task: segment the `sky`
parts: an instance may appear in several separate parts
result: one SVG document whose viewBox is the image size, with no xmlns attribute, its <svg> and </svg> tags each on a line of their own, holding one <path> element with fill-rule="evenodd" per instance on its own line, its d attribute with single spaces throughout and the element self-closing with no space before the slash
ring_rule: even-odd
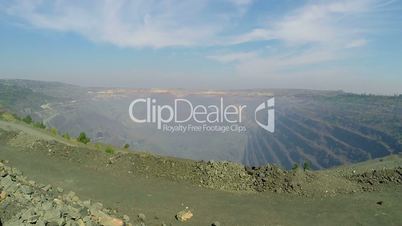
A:
<svg viewBox="0 0 402 226">
<path fill-rule="evenodd" d="M 221 89 L 290 88 L 332 90 L 341 90 L 360 93 L 402 94 L 402 0 L 339 0 L 335 1 L 295 0 L 114 0 L 0 0 L 0 78 L 11 78 L 58 81 L 87 86 L 150 88 Z"/>
</svg>

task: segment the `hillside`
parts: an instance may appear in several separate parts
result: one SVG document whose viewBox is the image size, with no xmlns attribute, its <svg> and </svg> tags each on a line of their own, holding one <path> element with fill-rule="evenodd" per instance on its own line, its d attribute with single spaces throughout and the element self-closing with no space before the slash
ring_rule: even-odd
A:
<svg viewBox="0 0 402 226">
<path fill-rule="evenodd" d="M 348 163 L 354 163 L 402 152 L 402 120 L 400 116 L 402 112 L 402 96 L 378 96 L 347 94 L 339 94 L 329 96 L 306 94 L 295 97 L 287 97 L 277 98 L 276 111 L 276 132 L 272 134 L 259 128 L 248 134 L 247 144 L 244 155 L 243 162 L 248 165 L 262 165 L 268 162 L 276 163 L 289 168 L 295 163 L 306 161 L 310 162 L 315 169 L 327 168 Z"/>
<path fill-rule="evenodd" d="M 32 89 L 23 87 L 10 83 L 4 81 L 0 83 L 0 107 L 7 108 L 20 114 L 31 114 L 34 112 L 41 110 L 40 106 L 49 102 L 58 100 L 55 98 L 41 93 L 35 92 Z"/>
<path fill-rule="evenodd" d="M 402 197 L 401 189 L 402 177 L 402 156 L 395 155 L 358 164 L 321 171 L 304 171 L 300 169 L 288 172 L 272 165 L 259 168 L 248 168 L 236 163 L 224 162 L 207 162 L 165 157 L 142 152 L 130 152 L 116 148 L 114 153 L 105 153 L 105 146 L 89 144 L 85 145 L 53 135 L 43 130 L 18 122 L 11 123 L 2 121 L 0 125 L 0 159 L 8 165 L 16 168 L 24 173 L 28 180 L 33 180 L 38 184 L 49 184 L 54 188 L 62 188 L 61 196 L 68 195 L 71 190 L 82 200 L 90 199 L 92 203 L 100 202 L 104 204 L 104 208 L 119 219 L 123 219 L 123 215 L 128 215 L 134 225 L 143 222 L 147 225 L 210 225 L 217 220 L 223 225 L 313 225 L 317 222 L 327 225 L 397 225 L 402 219 L 398 211 L 402 206 L 399 201 Z M 181 223 L 175 219 L 176 213 L 187 208 L 195 215 L 187 223 Z M 7 222 L 12 211 L 6 208 L 0 218 L 2 222 Z"/>
<path fill-rule="evenodd" d="M 180 89 L 139 89 L 97 88 L 80 87 L 61 83 L 21 80 L 0 80 L 0 85 L 8 88 L 1 89 L 0 103 L 22 117 L 29 114 L 36 120 L 42 120 L 47 126 L 57 128 L 60 134 L 67 133 L 74 137 L 84 130 L 94 141 L 121 146 L 128 144 L 135 149 L 142 150 L 165 156 L 171 156 L 196 160 L 209 160 L 238 162 L 250 166 L 262 166 L 268 163 L 279 165 L 289 170 L 296 164 L 309 163 L 313 169 L 323 169 L 350 163 L 357 163 L 402 152 L 402 96 L 382 96 L 349 94 L 339 91 L 291 90 L 201 90 L 192 91 Z M 276 132 L 272 134 L 254 124 L 254 111 L 245 112 L 243 125 L 247 127 L 247 133 L 171 133 L 158 130 L 152 125 L 133 123 L 127 112 L 128 107 L 135 98 L 153 97 L 161 104 L 169 104 L 176 98 L 186 98 L 197 104 L 215 104 L 221 96 L 229 104 L 247 104 L 251 109 L 272 96 L 275 96 Z"/>
</svg>

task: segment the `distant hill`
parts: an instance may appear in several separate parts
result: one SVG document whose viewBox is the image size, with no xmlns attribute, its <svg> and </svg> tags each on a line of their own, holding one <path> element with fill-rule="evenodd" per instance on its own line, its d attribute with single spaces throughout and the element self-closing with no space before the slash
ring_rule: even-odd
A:
<svg viewBox="0 0 402 226">
<path fill-rule="evenodd" d="M 0 104 L 23 116 L 29 114 L 35 118 L 43 120 L 48 126 L 57 128 L 60 133 L 68 133 L 73 137 L 84 131 L 96 142 L 110 143 L 119 146 L 127 144 L 136 149 L 149 151 L 167 156 L 173 156 L 201 160 L 228 160 L 255 166 L 274 163 L 290 169 L 295 164 L 307 162 L 315 169 L 327 168 L 348 163 L 353 163 L 402 152 L 402 96 L 385 96 L 359 95 L 335 91 L 259 89 L 255 90 L 194 90 L 172 89 L 141 89 L 89 88 L 54 82 L 49 82 L 22 80 L 0 80 Z M 247 112 L 245 123 L 248 133 L 175 133 L 171 134 L 157 130 L 151 125 L 133 123 L 127 114 L 129 105 L 135 98 L 152 97 L 163 103 L 169 103 L 177 97 L 190 99 L 199 104 L 207 104 L 216 103 L 222 95 L 231 104 L 246 104 L 254 107 L 271 96 L 275 96 L 276 132 L 272 134 L 253 124 L 253 112 Z"/>
<path fill-rule="evenodd" d="M 37 92 L 30 88 L 16 84 L 16 83 L 5 80 L 0 80 L 0 105 L 4 108 L 9 109 L 19 114 L 29 114 L 36 111 L 40 111 L 40 106 L 47 103 L 57 101 L 56 97 L 46 95 L 40 92 Z"/>
<path fill-rule="evenodd" d="M 258 128 L 249 135 L 243 162 L 249 165 L 259 165 L 271 162 L 290 167 L 296 163 L 310 162 L 314 168 L 326 168 L 351 162 L 357 162 L 385 156 L 394 153 L 402 152 L 402 96 L 378 96 L 347 94 L 340 94 L 331 96 L 315 95 L 305 95 L 277 98 L 276 113 L 277 117 L 276 124 L 276 132 L 272 134 Z"/>
</svg>

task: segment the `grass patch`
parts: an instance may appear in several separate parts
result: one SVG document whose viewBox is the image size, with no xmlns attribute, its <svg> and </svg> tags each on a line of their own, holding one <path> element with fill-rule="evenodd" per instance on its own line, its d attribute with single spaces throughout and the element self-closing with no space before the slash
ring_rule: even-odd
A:
<svg viewBox="0 0 402 226">
<path fill-rule="evenodd" d="M 110 154 L 114 154 L 115 152 L 115 150 L 111 147 L 107 147 L 105 150 L 106 153 Z"/>
</svg>

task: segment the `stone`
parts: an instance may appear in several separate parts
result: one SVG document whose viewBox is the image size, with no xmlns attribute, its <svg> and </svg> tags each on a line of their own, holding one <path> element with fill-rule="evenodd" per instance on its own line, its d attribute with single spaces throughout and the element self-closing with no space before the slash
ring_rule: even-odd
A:
<svg viewBox="0 0 402 226">
<path fill-rule="evenodd" d="M 82 207 L 84 208 L 80 208 L 79 212 L 81 216 L 85 216 L 88 215 L 89 211 L 90 210 L 86 207 Z"/>
<path fill-rule="evenodd" d="M 7 175 L 7 176 L 3 178 L 0 182 L 0 186 L 1 186 L 5 189 L 6 189 L 14 183 L 10 175 Z"/>
<path fill-rule="evenodd" d="M 103 204 L 102 204 L 98 202 L 96 203 L 95 203 L 92 205 L 90 210 L 93 211 L 98 211 L 103 209 Z"/>
<path fill-rule="evenodd" d="M 51 186 L 50 184 L 47 185 L 42 188 L 42 190 L 46 191 L 50 191 L 52 187 Z"/>
<path fill-rule="evenodd" d="M 33 193 L 33 189 L 30 187 L 25 185 L 21 187 L 22 194 L 23 193 L 29 195 L 31 195 Z"/>
<path fill-rule="evenodd" d="M 13 182 L 12 183 L 11 182 L 7 188 L 6 187 L 6 191 L 8 191 L 11 195 L 11 193 L 15 193 L 18 189 L 20 185 L 20 184 Z"/>
<path fill-rule="evenodd" d="M 1 171 L 0 173 L 0 177 L 4 177 L 8 175 L 9 174 L 5 171 Z"/>
<path fill-rule="evenodd" d="M 7 198 L 7 193 L 4 191 L 3 190 L 0 194 L 0 202 L 1 202 Z"/>
<path fill-rule="evenodd" d="M 176 219 L 182 222 L 185 222 L 189 220 L 193 217 L 193 213 L 189 210 L 185 210 L 178 212 L 176 215 Z"/>
<path fill-rule="evenodd" d="M 39 221 L 36 222 L 36 225 L 43 225 L 41 226 L 45 225 L 46 222 L 42 219 L 41 218 L 37 220 Z"/>
<path fill-rule="evenodd" d="M 91 206 L 91 201 L 90 200 L 86 200 L 82 202 L 82 205 L 88 208 Z"/>
<path fill-rule="evenodd" d="M 125 215 L 123 215 L 123 219 L 125 222 L 129 222 L 130 220 L 129 216 Z"/>
<path fill-rule="evenodd" d="M 81 219 L 80 218 L 77 222 L 78 226 L 86 226 L 83 220 Z"/>
<path fill-rule="evenodd" d="M 22 174 L 23 173 L 19 170 L 15 168 L 12 168 L 12 174 L 16 176 L 21 176 Z"/>
<path fill-rule="evenodd" d="M 77 196 L 73 196 L 71 200 L 74 202 L 78 202 L 79 201 L 79 197 Z"/>
<path fill-rule="evenodd" d="M 72 200 L 73 197 L 76 196 L 75 192 L 70 191 L 66 196 L 65 196 L 67 200 Z"/>
<path fill-rule="evenodd" d="M 52 202 L 48 201 L 43 203 L 42 204 L 42 209 L 46 211 L 50 210 L 54 207 L 53 206 Z"/>
<path fill-rule="evenodd" d="M 57 199 L 52 200 L 54 201 L 52 202 L 58 206 L 62 206 L 63 205 L 63 201 L 59 199 L 55 198 Z"/>
<path fill-rule="evenodd" d="M 109 226 L 123 226 L 124 224 L 124 222 L 120 219 L 112 217 L 108 215 L 101 211 L 96 211 L 98 212 L 92 213 L 92 214 L 94 218 L 100 225 Z"/>
<path fill-rule="evenodd" d="M 72 220 L 67 220 L 66 224 L 63 226 L 78 226 L 78 223 L 76 221 Z"/>
<path fill-rule="evenodd" d="M 91 222 L 91 217 L 89 216 L 85 216 L 84 218 L 83 216 L 83 220 L 86 224 L 87 223 Z"/>
<path fill-rule="evenodd" d="M 39 218 L 39 217 L 35 212 L 33 209 L 28 209 L 28 210 L 24 212 L 21 216 L 21 219 L 26 222 L 31 224 L 35 224 Z"/>
<path fill-rule="evenodd" d="M 37 184 L 33 181 L 29 181 L 23 176 L 16 176 L 6 175 L 0 178 L 0 203 L 2 215 L 3 208 L 15 203 L 18 208 L 11 214 L 9 219 L 5 222 L 0 221 L 0 225 L 8 225 L 12 226 L 27 225 L 56 226 L 62 225 L 71 226 L 96 226 L 100 225 L 109 226 L 124 226 L 122 225 L 133 226 L 128 222 L 131 219 L 125 214 L 122 220 L 110 215 L 113 214 L 119 214 L 114 210 L 106 210 L 101 203 L 95 203 L 91 206 L 91 201 L 87 201 L 81 202 L 74 192 L 62 195 L 51 191 L 52 185 L 43 185 Z M 7 169 L 4 167 L 2 172 L 11 172 L 11 168 Z M 145 214 L 139 214 L 140 219 L 145 220 Z M 20 174 L 17 170 L 13 169 L 16 174 Z M 54 189 L 60 193 L 60 188 Z"/>
<path fill-rule="evenodd" d="M 75 220 L 81 218 L 81 215 L 79 210 L 75 208 L 71 207 L 69 207 L 67 212 L 70 218 Z"/>
<path fill-rule="evenodd" d="M 375 203 L 378 205 L 382 205 L 383 203 L 383 201 L 379 201 Z"/>
<path fill-rule="evenodd" d="M 146 215 L 142 213 L 140 213 L 139 215 L 138 213 L 138 218 L 139 220 L 144 222 L 146 219 Z"/>
<path fill-rule="evenodd" d="M 47 211 L 46 211 L 44 215 L 44 218 L 48 221 L 54 221 L 58 220 L 61 216 L 61 214 L 60 210 L 56 209 L 52 209 Z"/>
</svg>

